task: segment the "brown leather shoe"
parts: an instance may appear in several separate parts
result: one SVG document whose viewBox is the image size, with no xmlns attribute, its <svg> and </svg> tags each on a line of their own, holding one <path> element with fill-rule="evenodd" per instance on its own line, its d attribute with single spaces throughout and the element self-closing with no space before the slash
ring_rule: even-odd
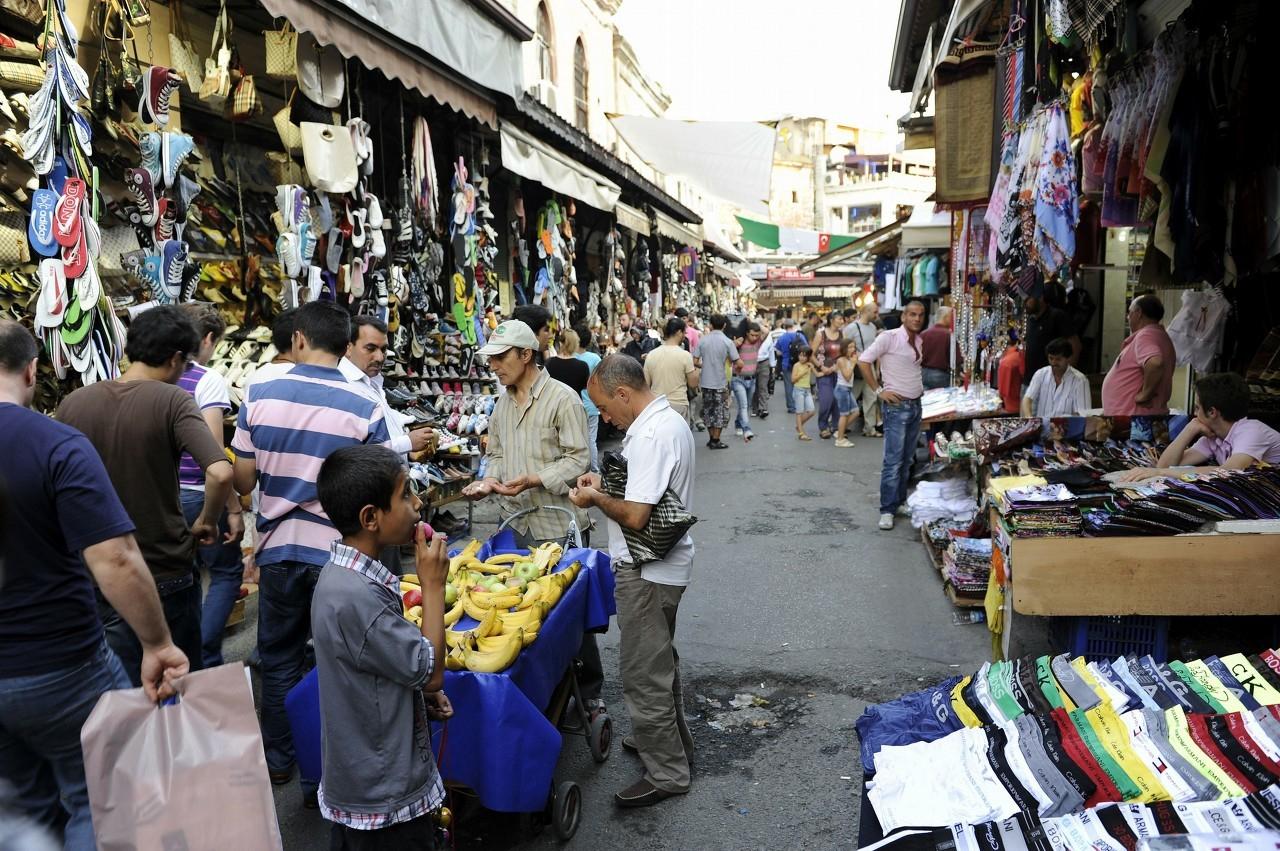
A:
<svg viewBox="0 0 1280 851">
<path fill-rule="evenodd" d="M 683 792 L 670 792 L 659 789 L 643 778 L 629 788 L 615 794 L 615 802 L 619 807 L 628 808 L 635 808 L 651 806 L 676 795 L 686 794 L 687 790 Z"/>
</svg>

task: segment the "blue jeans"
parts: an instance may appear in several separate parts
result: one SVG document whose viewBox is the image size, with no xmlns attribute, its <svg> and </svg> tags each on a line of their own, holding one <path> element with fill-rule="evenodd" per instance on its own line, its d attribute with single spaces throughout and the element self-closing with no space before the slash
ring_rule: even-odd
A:
<svg viewBox="0 0 1280 851">
<path fill-rule="evenodd" d="M 922 367 L 922 382 L 925 390 L 948 387 L 951 383 L 950 378 L 950 371 L 945 369 Z"/>
<path fill-rule="evenodd" d="M 835 396 L 836 376 L 832 374 L 818 377 L 816 381 L 816 388 L 818 427 L 820 431 L 834 432 L 838 423 L 838 416 Z"/>
<path fill-rule="evenodd" d="M 69 851 L 93 851 L 96 847 L 86 783 L 80 737 L 81 729 L 102 693 L 131 686 L 119 660 L 104 642 L 83 662 L 46 673 L 0 679 L 0 777 L 12 784 L 13 803 L 19 811 L 55 833 L 65 821 L 63 847 Z"/>
<path fill-rule="evenodd" d="M 781 366 L 781 376 L 784 387 L 784 395 L 787 412 L 792 414 L 796 413 L 790 365 Z"/>
<path fill-rule="evenodd" d="M 590 455 L 590 472 L 599 472 L 598 452 L 597 442 L 598 440 L 599 414 L 589 414 L 587 418 L 589 447 Z"/>
<path fill-rule="evenodd" d="M 283 771 L 291 768 L 295 761 L 295 750 L 285 706 L 286 695 L 303 678 L 306 646 L 310 633 L 311 600 L 322 567 L 294 561 L 286 561 L 260 567 L 258 630 L 258 644 L 262 685 L 260 714 L 267 764 L 271 771 Z"/>
<path fill-rule="evenodd" d="M 735 419 L 735 426 L 745 431 L 751 431 L 748 416 L 751 402 L 755 389 L 755 375 L 748 376 L 734 376 L 731 387 L 737 408 Z"/>
<path fill-rule="evenodd" d="M 222 643 L 226 622 L 237 599 L 243 578 L 240 545 L 220 542 L 213 545 L 197 547 L 198 562 L 209 572 L 209 586 L 204 598 L 201 614 L 202 665 L 207 668 L 223 664 Z M 204 503 L 204 492 L 183 489 L 180 493 L 184 514 L 189 526 L 199 517 Z M 227 531 L 227 515 L 225 510 L 219 519 L 219 536 Z"/>
<path fill-rule="evenodd" d="M 921 404 L 919 399 L 905 399 L 896 405 L 881 401 L 884 437 L 884 455 L 880 488 L 880 513 L 892 514 L 906 501 L 908 484 L 919 436 L 921 423 Z"/>
<path fill-rule="evenodd" d="M 157 581 L 156 586 L 163 612 L 173 643 L 187 655 L 191 672 L 203 668 L 201 661 L 200 588 L 194 565 L 191 574 Z M 99 613 L 103 623 L 107 643 L 119 660 L 133 687 L 141 687 L 140 671 L 143 652 L 140 641 L 134 632 L 115 610 L 100 597 Z"/>
</svg>

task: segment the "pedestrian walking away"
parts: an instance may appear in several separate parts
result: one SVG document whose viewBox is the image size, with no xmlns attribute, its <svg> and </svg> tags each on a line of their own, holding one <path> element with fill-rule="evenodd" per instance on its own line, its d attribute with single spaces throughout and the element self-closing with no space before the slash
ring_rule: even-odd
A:
<svg viewBox="0 0 1280 851">
<path fill-rule="evenodd" d="M 794 364 L 796 360 L 795 355 L 801 346 L 808 347 L 803 336 L 796 329 L 796 322 L 790 318 L 786 318 L 781 323 L 783 332 L 779 337 L 775 345 L 777 352 L 778 364 L 784 388 L 784 397 L 787 413 L 792 414 L 796 413 L 791 375 Z"/>
<path fill-rule="evenodd" d="M 728 322 L 727 317 L 722 314 L 714 314 L 710 320 L 712 331 L 702 336 L 693 354 L 695 365 L 700 368 L 700 391 L 702 398 L 702 416 L 708 431 L 709 439 L 707 445 L 709 449 L 725 449 L 729 447 L 721 439 L 721 432 L 729 423 L 730 369 L 742 364 L 736 345 L 725 333 Z"/>
<path fill-rule="evenodd" d="M 666 321 L 664 344 L 650 353 L 645 360 L 644 373 L 650 389 L 657 395 L 665 397 L 673 410 L 687 419 L 690 405 L 689 392 L 698 385 L 700 376 L 692 356 L 683 346 L 687 329 L 684 321 L 676 316 Z"/>
<path fill-rule="evenodd" d="M 880 335 L 859 357 L 859 366 L 864 379 L 880 399 L 884 421 L 884 457 L 881 474 L 879 529 L 893 529 L 895 514 L 906 501 L 908 483 L 918 441 L 921 421 L 921 397 L 923 393 L 920 335 L 925 319 L 925 303 L 918 299 L 911 299 L 903 306 L 901 327 Z M 872 367 L 877 364 L 880 368 L 882 383 Z"/>
<path fill-rule="evenodd" d="M 620 807 L 644 807 L 690 791 L 690 763 L 695 745 L 685 719 L 680 672 L 680 657 L 674 642 L 680 600 L 690 582 L 695 549 L 688 533 L 660 560 L 637 565 L 632 558 L 622 529 L 641 530 L 649 524 L 652 509 L 669 489 L 674 492 L 686 510 L 693 511 L 694 449 L 692 434 L 668 403 L 649 389 L 642 370 L 622 356 L 606 358 L 592 378 L 589 391 L 606 421 L 626 430 L 622 452 L 627 464 L 627 488 L 622 498 L 605 494 L 597 474 L 582 476 L 569 497 L 581 508 L 597 508 L 608 518 L 610 550 L 616 577 L 616 597 L 621 640 L 619 655 L 623 691 L 633 731 L 622 744 L 639 755 L 644 769 L 642 778 L 614 796 Z"/>
</svg>

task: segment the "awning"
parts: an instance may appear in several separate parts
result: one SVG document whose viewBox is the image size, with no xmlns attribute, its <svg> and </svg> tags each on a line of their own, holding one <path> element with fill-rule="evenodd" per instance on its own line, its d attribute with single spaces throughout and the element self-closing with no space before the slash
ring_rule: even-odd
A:
<svg viewBox="0 0 1280 851">
<path fill-rule="evenodd" d="M 546 187 L 606 213 L 614 212 L 621 192 L 618 185 L 535 139 L 512 125 L 504 124 L 501 128 L 501 157 L 503 166 L 514 173 L 542 184 Z"/>
<path fill-rule="evenodd" d="M 701 235 L 693 230 L 688 226 L 679 222 L 660 211 L 656 211 L 657 219 L 657 229 L 660 234 L 689 247 L 699 249 L 703 248 L 703 240 Z"/>
<path fill-rule="evenodd" d="M 709 244 L 719 253 L 731 260 L 744 264 L 748 262 L 746 258 L 732 243 L 716 221 L 714 221 L 713 214 L 708 214 L 703 216 L 702 229 L 704 242 Z"/>
<path fill-rule="evenodd" d="M 902 219 L 824 254 L 799 266 L 799 272 L 811 272 L 839 262 L 853 259 L 880 244 L 899 236 L 907 219 Z"/>
<path fill-rule="evenodd" d="M 932 204 L 924 204 L 916 207 L 908 220 L 902 226 L 902 248 L 946 248 L 950 247 L 951 227 L 951 213 L 946 211 L 932 212 Z"/>
<path fill-rule="evenodd" d="M 776 132 L 774 127 L 756 122 L 683 121 L 643 116 L 609 115 L 610 120 L 625 142 L 648 163 L 665 174 L 686 180 L 718 196 L 748 209 L 762 212 L 766 210 L 770 189 Z"/>
<path fill-rule="evenodd" d="M 261 0 L 271 15 L 288 20 L 297 30 L 311 33 L 320 44 L 336 48 L 343 56 L 379 70 L 407 87 L 494 129 L 498 128 L 496 105 L 479 87 L 517 95 L 521 86 L 520 43 L 460 0 L 419 0 L 413 4 L 396 5 L 369 0 Z"/>
<path fill-rule="evenodd" d="M 618 225 L 626 228 L 641 236 L 648 236 L 651 230 L 648 218 L 643 212 L 622 202 L 618 202 L 614 209 Z"/>
</svg>

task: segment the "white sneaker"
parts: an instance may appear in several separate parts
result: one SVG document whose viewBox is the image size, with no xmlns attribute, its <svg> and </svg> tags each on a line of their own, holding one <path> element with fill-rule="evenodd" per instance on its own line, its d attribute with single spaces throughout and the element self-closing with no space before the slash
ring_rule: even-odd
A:
<svg viewBox="0 0 1280 851">
<path fill-rule="evenodd" d="M 880 530 L 891 530 L 894 526 L 894 515 L 890 513 L 884 513 L 880 515 L 878 526 Z"/>
<path fill-rule="evenodd" d="M 744 434 L 744 430 L 741 428 L 737 428 L 736 426 L 735 431 L 735 435 L 741 438 Z"/>
</svg>

